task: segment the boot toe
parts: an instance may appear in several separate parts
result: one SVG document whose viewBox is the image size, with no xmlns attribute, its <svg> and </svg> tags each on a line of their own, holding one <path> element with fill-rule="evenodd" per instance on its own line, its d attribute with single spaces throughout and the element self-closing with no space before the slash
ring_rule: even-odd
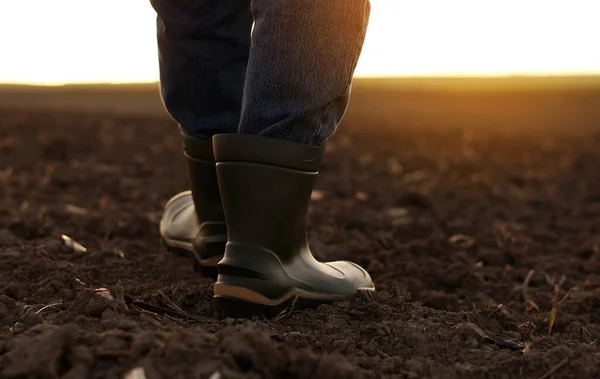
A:
<svg viewBox="0 0 600 379">
<path fill-rule="evenodd" d="M 188 190 L 179 193 L 170 198 L 167 202 L 164 207 L 165 212 L 166 212 L 174 207 L 177 207 L 177 205 L 187 204 L 189 201 L 193 201 L 192 194 L 190 190 Z"/>
<path fill-rule="evenodd" d="M 172 239 L 186 241 L 192 241 L 198 233 L 199 227 L 195 213 L 195 209 L 192 196 L 190 191 L 184 191 L 170 199 L 165 206 L 163 216 L 160 223 L 160 232 L 163 238 L 170 240 Z"/>
<path fill-rule="evenodd" d="M 363 268 L 359 265 L 355 263 L 348 261 L 338 261 L 326 263 L 330 266 L 344 273 L 346 279 L 350 281 L 354 286 L 356 290 L 375 290 L 375 286 L 369 273 Z"/>
</svg>

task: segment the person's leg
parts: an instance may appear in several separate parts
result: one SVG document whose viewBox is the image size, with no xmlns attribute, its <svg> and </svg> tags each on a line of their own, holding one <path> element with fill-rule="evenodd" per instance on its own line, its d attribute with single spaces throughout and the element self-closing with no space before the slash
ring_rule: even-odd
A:
<svg viewBox="0 0 600 379">
<path fill-rule="evenodd" d="M 249 0 L 150 0 L 158 15 L 157 24 L 161 92 L 164 103 L 171 116 L 180 124 L 191 187 L 191 191 L 183 192 L 168 200 L 160 226 L 161 236 L 169 251 L 191 255 L 197 269 L 205 275 L 216 276 L 216 264 L 222 258 L 226 241 L 226 229 L 216 175 L 211 136 L 216 133 L 236 132 L 239 124 L 245 75 L 250 47 L 250 36 L 253 20 Z"/>
<path fill-rule="evenodd" d="M 369 0 L 326 1 L 322 0 L 252 0 L 255 21 L 239 134 L 215 134 L 213 141 L 219 184 L 228 232 L 228 241 L 223 259 L 218 265 L 219 275 L 214 287 L 213 309 L 218 317 L 275 316 L 287 308 L 310 307 L 351 296 L 361 290 L 374 290 L 374 285 L 368 273 L 358 265 L 347 261 L 320 263 L 313 257 L 307 242 L 306 226 L 308 207 L 324 150 L 324 141 L 333 134 L 346 109 L 352 76 L 362 47 L 369 13 Z"/>
<path fill-rule="evenodd" d="M 250 4 L 250 0 L 150 0 L 157 13 L 157 32 L 160 72 L 160 82 L 162 98 L 169 113 L 180 125 L 187 135 L 198 138 L 209 138 L 214 134 L 236 132 L 239 124 L 246 70 L 250 47 L 250 36 L 253 20 Z"/>
<path fill-rule="evenodd" d="M 349 100 L 352 77 L 363 45 L 370 12 L 369 0 L 326 1 L 322 0 L 253 0 L 252 5 L 255 21 L 250 55 L 245 84 L 245 95 L 239 132 L 245 134 L 253 134 L 318 146 L 333 134 L 345 111 Z"/>
</svg>

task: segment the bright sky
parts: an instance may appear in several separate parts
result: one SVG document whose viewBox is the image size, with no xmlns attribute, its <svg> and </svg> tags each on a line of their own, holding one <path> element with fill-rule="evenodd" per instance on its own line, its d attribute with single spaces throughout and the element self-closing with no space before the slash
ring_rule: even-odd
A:
<svg viewBox="0 0 600 379">
<path fill-rule="evenodd" d="M 356 75 L 361 76 L 484 75 L 527 74 L 581 74 L 600 73 L 600 51 L 598 47 L 600 2 L 596 0 L 372 0 L 372 17 L 366 42 Z M 155 35 L 155 15 L 148 0 L 1 0 L 0 5 L 0 82 L 13 82 L 53 84 L 75 82 L 122 82 L 155 81 L 158 76 Z"/>
</svg>

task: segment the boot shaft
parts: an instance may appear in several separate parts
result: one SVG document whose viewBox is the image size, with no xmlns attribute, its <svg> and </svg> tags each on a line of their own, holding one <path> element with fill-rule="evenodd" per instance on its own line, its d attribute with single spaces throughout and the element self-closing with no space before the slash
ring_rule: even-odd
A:
<svg viewBox="0 0 600 379">
<path fill-rule="evenodd" d="M 201 222 L 209 221 L 214 222 L 224 222 L 224 217 L 221 202 L 211 139 L 203 140 L 191 137 L 184 134 L 182 136 L 184 151 L 188 169 L 188 173 L 195 207 L 198 218 Z"/>
<path fill-rule="evenodd" d="M 306 229 L 307 215 L 311 192 L 317 176 L 317 172 L 305 172 L 253 163 L 221 162 L 216 165 L 222 192 L 223 208 L 227 219 L 229 242 L 262 247 L 275 252 L 291 252 L 296 251 L 299 245 L 306 244 Z M 279 258 L 286 259 L 285 255 Z"/>
<path fill-rule="evenodd" d="M 224 211 L 228 227 L 228 243 L 262 247 L 276 253 L 280 259 L 286 261 L 292 259 L 307 245 L 306 224 L 310 198 L 317 176 L 323 153 L 323 148 L 270 139 L 263 137 L 244 135 L 218 135 L 213 138 L 217 170 Z"/>
</svg>

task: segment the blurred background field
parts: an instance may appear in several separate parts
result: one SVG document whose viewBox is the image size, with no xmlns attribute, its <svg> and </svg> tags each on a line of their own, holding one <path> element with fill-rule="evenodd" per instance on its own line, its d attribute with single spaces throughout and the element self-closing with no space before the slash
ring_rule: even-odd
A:
<svg viewBox="0 0 600 379">
<path fill-rule="evenodd" d="M 444 119 L 449 123 L 477 127 L 517 127 L 521 128 L 544 127 L 576 128 L 597 126 L 600 119 L 600 77 L 592 76 L 566 77 L 555 76 L 551 77 L 471 77 L 461 78 L 441 77 L 419 78 L 356 78 L 353 87 L 353 96 L 345 118 L 362 123 L 371 128 L 376 124 L 394 125 L 400 128 L 403 124 L 418 122 L 426 124 Z M 0 85 L 0 107 L 16 109 L 76 111 L 168 117 L 161 100 L 157 83 L 137 84 L 75 84 L 59 86 Z"/>
</svg>

